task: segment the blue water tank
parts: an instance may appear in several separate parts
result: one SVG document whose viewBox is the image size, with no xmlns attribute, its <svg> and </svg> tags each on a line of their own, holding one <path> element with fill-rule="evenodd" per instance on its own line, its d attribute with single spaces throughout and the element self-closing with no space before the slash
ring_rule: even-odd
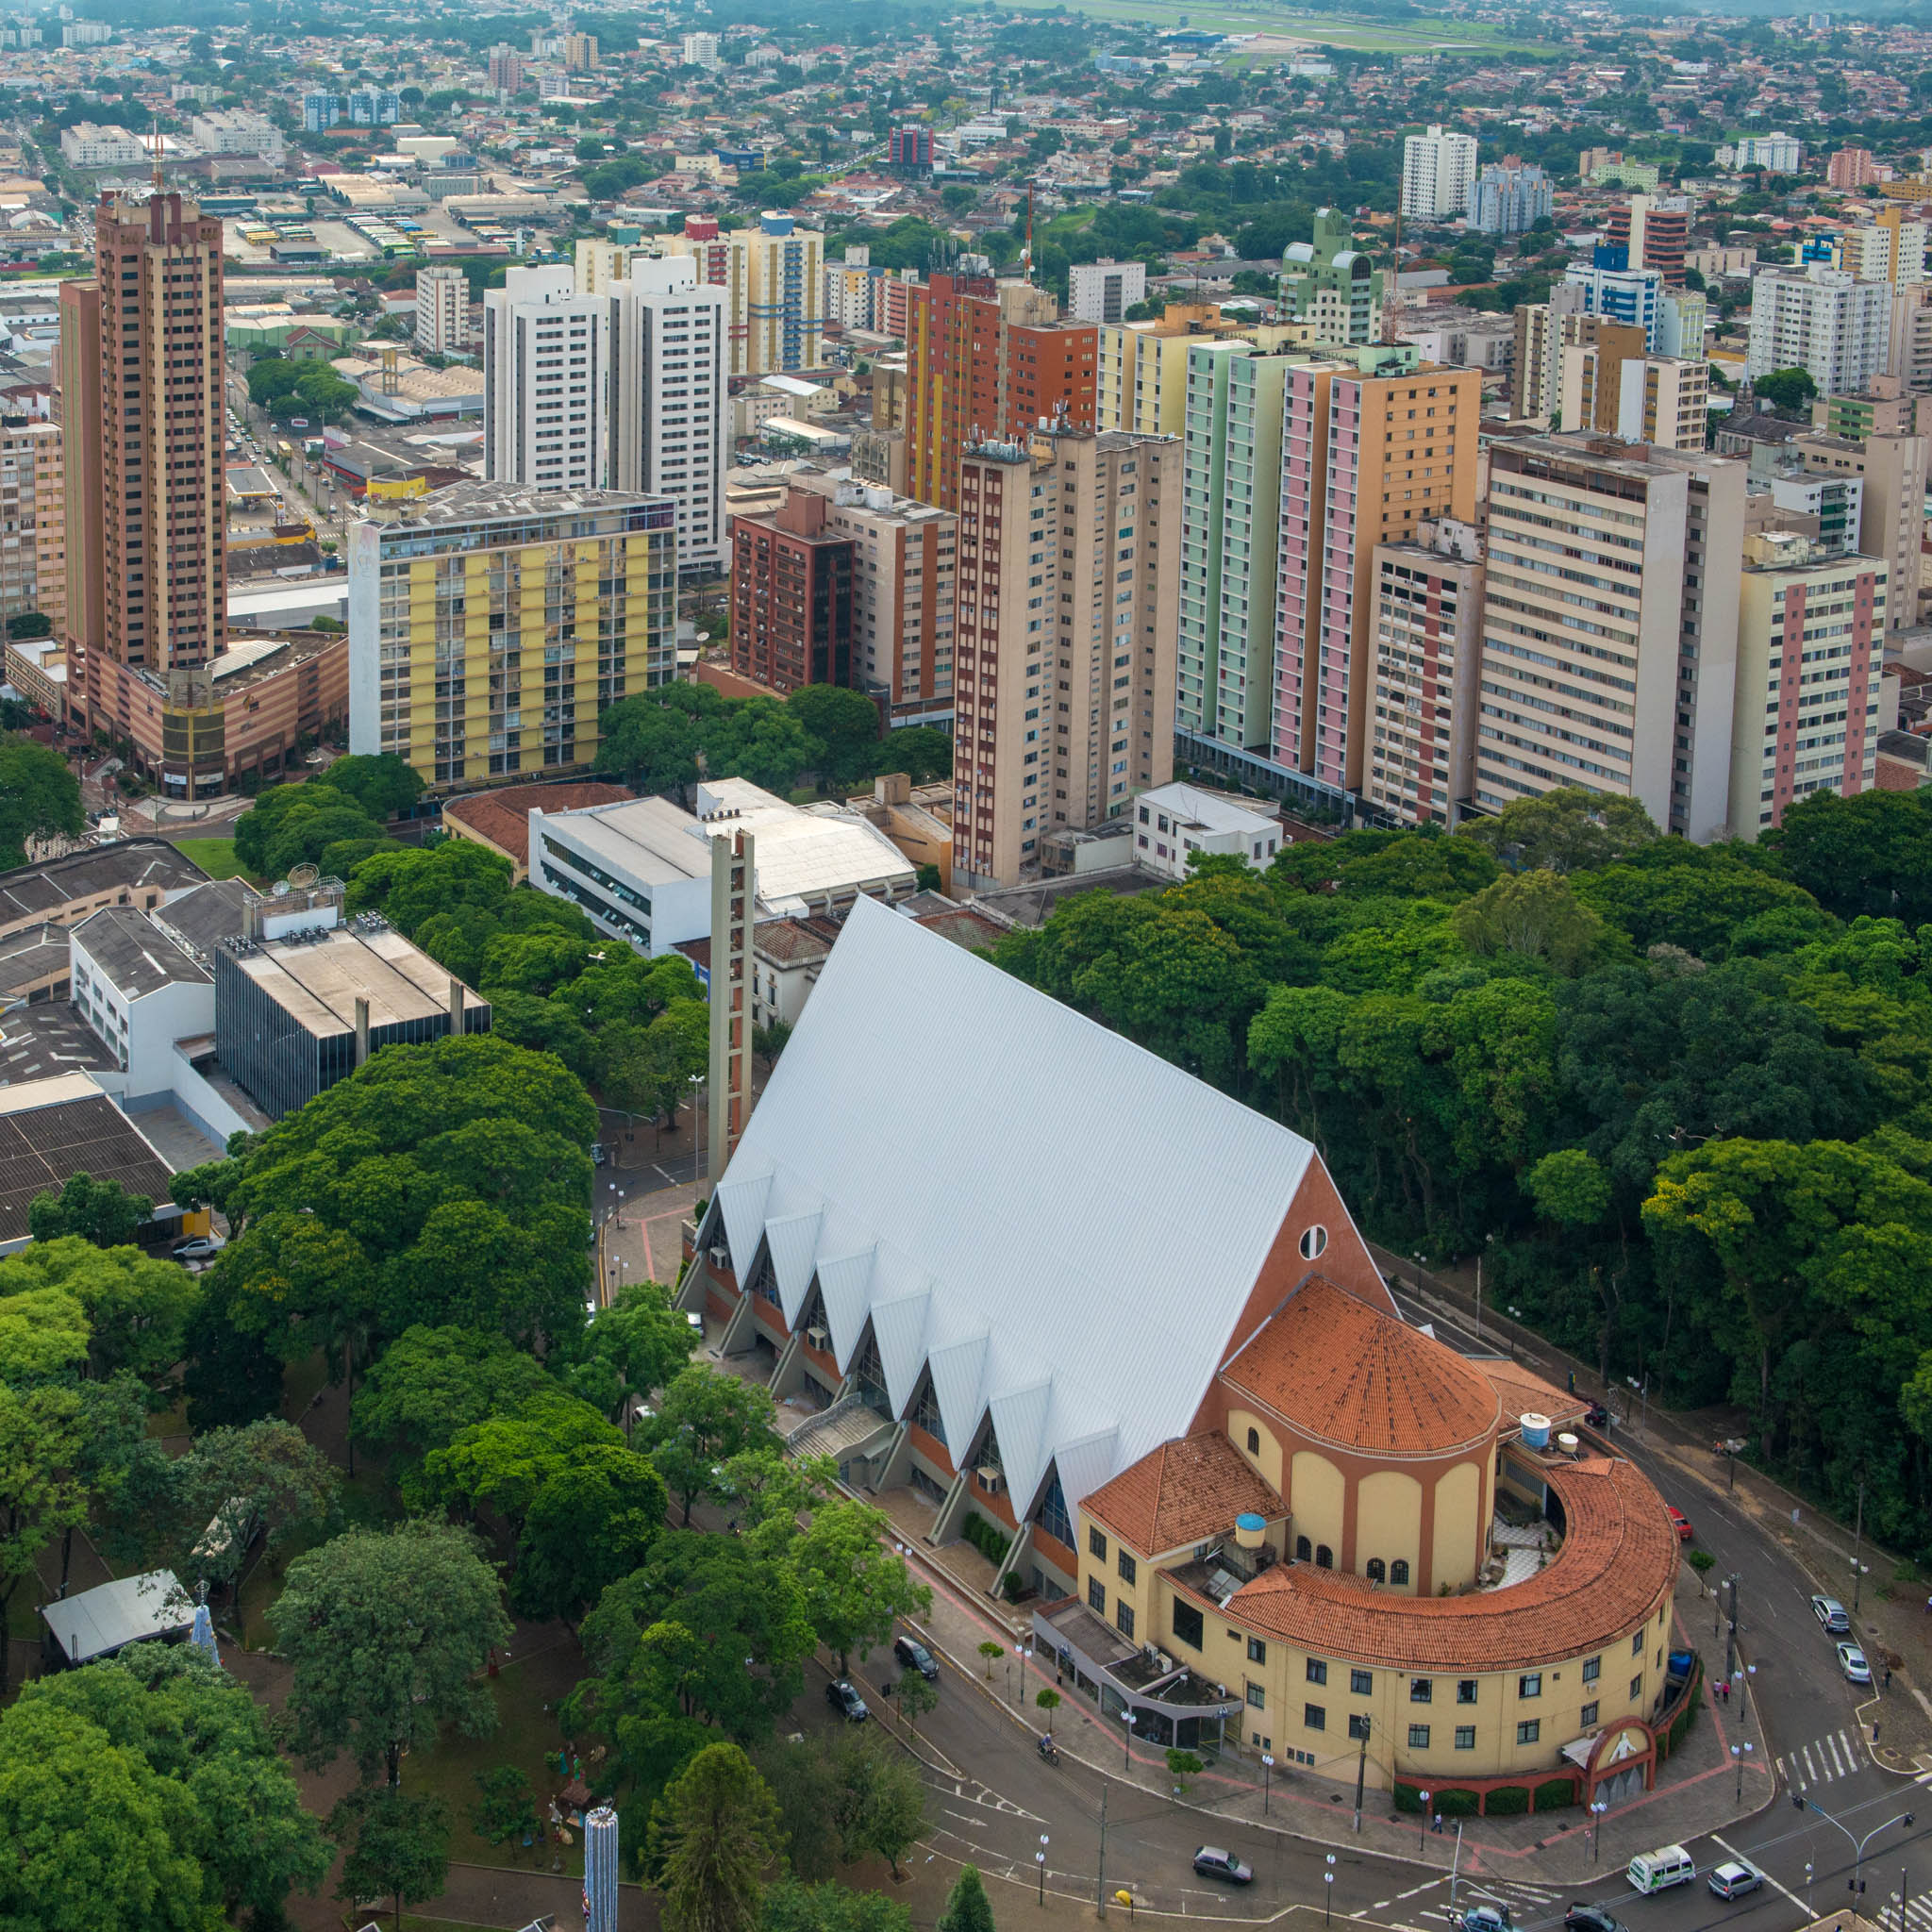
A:
<svg viewBox="0 0 1932 1932">
<path fill-rule="evenodd" d="M 1551 1428 L 1550 1419 L 1544 1415 L 1533 1412 L 1524 1412 L 1519 1418 L 1522 1439 L 1526 1447 L 1537 1450 L 1546 1449 L 1549 1443 Z"/>
</svg>

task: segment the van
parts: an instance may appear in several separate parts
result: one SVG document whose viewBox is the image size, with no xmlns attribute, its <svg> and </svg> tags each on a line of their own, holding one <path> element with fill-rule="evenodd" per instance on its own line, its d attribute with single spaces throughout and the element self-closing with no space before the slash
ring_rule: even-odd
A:
<svg viewBox="0 0 1932 1932">
<path fill-rule="evenodd" d="M 1640 1894 L 1651 1894 L 1677 1885 L 1693 1882 L 1697 1874 L 1694 1862 L 1684 1846 L 1674 1844 L 1638 1855 L 1629 1861 L 1627 1876 L 1632 1890 Z"/>
</svg>

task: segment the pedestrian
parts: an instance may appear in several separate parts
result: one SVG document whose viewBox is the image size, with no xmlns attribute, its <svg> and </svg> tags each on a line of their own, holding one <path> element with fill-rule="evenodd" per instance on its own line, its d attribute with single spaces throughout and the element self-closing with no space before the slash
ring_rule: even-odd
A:
<svg viewBox="0 0 1932 1932">
<path fill-rule="evenodd" d="M 1879 1741 L 1880 1726 L 1878 1722 L 1874 1720 L 1872 1729 L 1872 1741 L 1874 1745 Z"/>
<path fill-rule="evenodd" d="M 1576 1391 L 1576 1383 L 1575 1373 L 1573 1367 L 1568 1373 L 1568 1391 L 1573 1397 Z"/>
<path fill-rule="evenodd" d="M 1433 1818 L 1433 1829 L 1436 1834 L 1441 1835 L 1443 1829 L 1443 1820 L 1441 1812 L 1436 1811 Z"/>
<path fill-rule="evenodd" d="M 1891 1679 L 1891 1671 L 1890 1667 L 1886 1667 L 1884 1671 L 1883 1689 L 1889 1690 Z"/>
</svg>

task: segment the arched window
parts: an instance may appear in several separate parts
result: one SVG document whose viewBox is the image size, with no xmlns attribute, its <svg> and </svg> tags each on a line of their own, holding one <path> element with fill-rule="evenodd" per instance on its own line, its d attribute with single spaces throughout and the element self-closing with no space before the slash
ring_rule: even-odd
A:
<svg viewBox="0 0 1932 1932">
<path fill-rule="evenodd" d="M 1250 1426 L 1246 1433 L 1246 1441 L 1248 1453 L 1252 1455 L 1258 1455 L 1260 1450 L 1260 1439 L 1258 1429 Z"/>
<path fill-rule="evenodd" d="M 1410 1579 L 1410 1566 L 1406 1559 L 1395 1559 L 1391 1566 L 1390 1578 L 1392 1585 L 1405 1586 L 1408 1584 Z"/>
<path fill-rule="evenodd" d="M 1307 1229 L 1300 1238 L 1299 1247 L 1302 1257 L 1311 1260 L 1319 1257 L 1325 1250 L 1328 1241 L 1328 1234 L 1325 1226 L 1315 1224 Z"/>
<path fill-rule="evenodd" d="M 1295 1555 L 1298 1560 L 1307 1561 L 1311 1560 L 1311 1547 L 1309 1540 L 1305 1535 L 1296 1538 Z"/>
<path fill-rule="evenodd" d="M 1327 1545 L 1317 1546 L 1314 1559 L 1317 1566 L 1325 1569 L 1332 1569 L 1333 1565 L 1332 1552 Z"/>
<path fill-rule="evenodd" d="M 1366 1574 L 1371 1583 L 1382 1584 L 1386 1578 L 1386 1570 L 1383 1561 L 1377 1557 L 1368 1560 L 1366 1568 Z"/>
</svg>

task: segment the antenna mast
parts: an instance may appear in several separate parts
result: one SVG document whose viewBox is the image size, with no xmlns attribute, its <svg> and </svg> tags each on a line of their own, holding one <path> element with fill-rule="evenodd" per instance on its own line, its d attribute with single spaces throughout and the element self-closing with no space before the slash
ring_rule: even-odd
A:
<svg viewBox="0 0 1932 1932">
<path fill-rule="evenodd" d="M 162 169 L 164 145 L 157 116 L 151 126 L 152 149 L 152 186 L 158 194 L 163 188 L 163 174 Z"/>
<path fill-rule="evenodd" d="M 1034 219 L 1034 184 L 1029 180 L 1027 187 L 1027 215 L 1026 241 L 1024 255 L 1024 279 L 1030 285 L 1034 259 L 1033 240 Z"/>
</svg>

